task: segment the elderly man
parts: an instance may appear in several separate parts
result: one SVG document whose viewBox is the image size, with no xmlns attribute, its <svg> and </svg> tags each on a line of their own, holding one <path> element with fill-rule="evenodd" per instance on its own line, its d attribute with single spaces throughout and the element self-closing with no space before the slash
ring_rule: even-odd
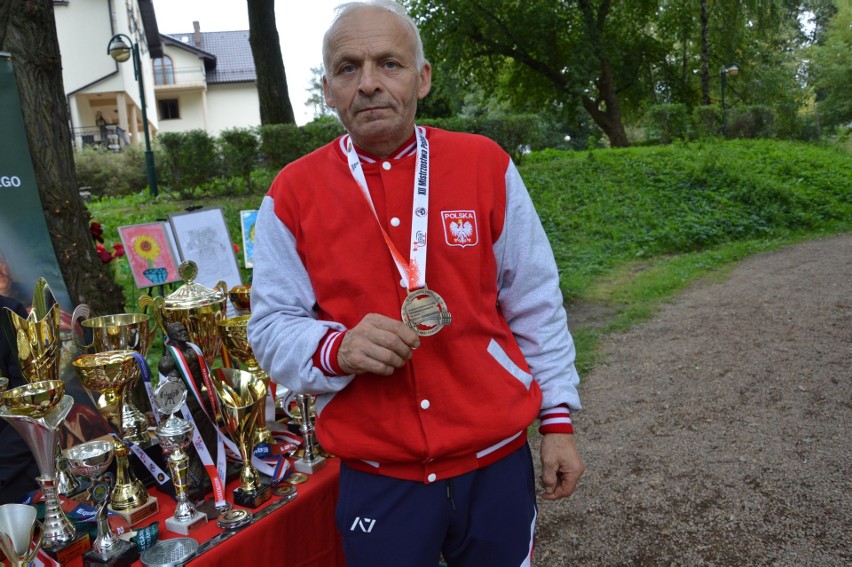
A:
<svg viewBox="0 0 852 567">
<path fill-rule="evenodd" d="M 449 565 L 494 566 L 529 565 L 536 514 L 535 483 L 526 431 L 540 417 L 543 499 L 553 500 L 572 494 L 584 469 L 574 442 L 570 411 L 579 407 L 573 345 L 568 329 L 553 255 L 528 194 L 509 156 L 488 138 L 414 126 L 417 104 L 431 89 L 431 73 L 416 26 L 398 4 L 385 0 L 343 4 L 324 38 L 324 95 L 349 133 L 281 170 L 264 199 L 258 216 L 249 338 L 261 365 L 273 379 L 291 389 L 318 395 L 316 429 L 321 445 L 342 460 L 337 518 L 349 566 L 434 566 L 442 555 Z"/>
</svg>

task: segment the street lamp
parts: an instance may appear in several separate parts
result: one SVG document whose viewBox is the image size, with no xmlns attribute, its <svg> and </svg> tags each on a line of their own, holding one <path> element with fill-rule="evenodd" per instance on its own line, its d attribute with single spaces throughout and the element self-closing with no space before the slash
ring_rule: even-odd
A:
<svg viewBox="0 0 852 567">
<path fill-rule="evenodd" d="M 153 152 L 151 147 L 142 70 L 138 43 L 134 43 L 126 34 L 116 34 L 110 39 L 107 52 L 114 60 L 120 63 L 126 62 L 132 56 L 135 78 L 139 85 L 140 101 L 144 134 L 146 147 L 145 154 L 147 178 L 151 196 L 156 197 L 158 192 Z"/>
<path fill-rule="evenodd" d="M 726 138 L 727 131 L 726 130 L 726 115 L 725 94 L 727 79 L 728 76 L 732 77 L 737 75 L 740 69 L 736 63 L 722 67 L 720 75 L 721 77 L 721 100 L 722 122 L 722 130 L 723 138 Z"/>
</svg>

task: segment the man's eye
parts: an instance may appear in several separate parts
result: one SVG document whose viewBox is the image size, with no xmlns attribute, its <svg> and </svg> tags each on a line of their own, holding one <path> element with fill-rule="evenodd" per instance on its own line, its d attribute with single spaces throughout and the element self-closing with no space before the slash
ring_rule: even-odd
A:
<svg viewBox="0 0 852 567">
<path fill-rule="evenodd" d="M 355 71 L 356 69 L 355 65 L 348 64 L 343 66 L 339 68 L 339 73 L 344 74 L 351 73 Z"/>
<path fill-rule="evenodd" d="M 390 69 L 395 69 L 399 67 L 399 64 L 395 61 L 387 61 L 384 63 L 384 67 Z"/>
</svg>

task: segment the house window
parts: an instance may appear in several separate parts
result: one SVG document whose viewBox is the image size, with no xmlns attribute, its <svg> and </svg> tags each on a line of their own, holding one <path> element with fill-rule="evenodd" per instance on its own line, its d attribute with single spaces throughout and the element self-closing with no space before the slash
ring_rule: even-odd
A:
<svg viewBox="0 0 852 567">
<path fill-rule="evenodd" d="M 175 84 L 174 70 L 173 63 L 170 57 L 165 56 L 161 58 L 155 58 L 153 61 L 153 66 L 155 81 L 155 85 L 171 85 Z"/>
<path fill-rule="evenodd" d="M 164 99 L 162 100 L 158 100 L 159 116 L 159 120 L 178 119 L 180 118 L 178 99 Z"/>
</svg>

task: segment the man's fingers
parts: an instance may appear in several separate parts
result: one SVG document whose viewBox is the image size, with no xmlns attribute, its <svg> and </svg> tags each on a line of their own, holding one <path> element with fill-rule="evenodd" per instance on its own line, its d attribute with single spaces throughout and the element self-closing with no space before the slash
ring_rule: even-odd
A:
<svg viewBox="0 0 852 567">
<path fill-rule="evenodd" d="M 401 322 L 376 314 L 369 314 L 357 325 L 348 331 L 344 337 L 338 355 L 338 361 L 342 369 L 351 374 L 369 373 L 388 375 L 405 364 L 411 358 L 413 349 L 419 347 L 419 337 Z"/>
</svg>

